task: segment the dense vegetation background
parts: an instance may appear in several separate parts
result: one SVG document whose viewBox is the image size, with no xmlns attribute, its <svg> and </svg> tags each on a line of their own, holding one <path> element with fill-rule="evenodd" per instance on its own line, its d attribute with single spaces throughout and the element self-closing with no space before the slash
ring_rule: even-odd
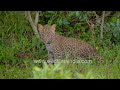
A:
<svg viewBox="0 0 120 90">
<path fill-rule="evenodd" d="M 57 64 L 53 66 L 49 67 L 46 63 L 34 63 L 34 60 L 47 60 L 47 51 L 43 42 L 36 37 L 27 19 L 26 19 L 23 11 L 0 11 L 0 78 L 120 78 L 120 12 L 118 11 L 48 11 L 40 12 L 39 19 L 39 23 L 44 24 L 42 25 L 48 24 L 53 25 L 51 24 L 56 24 L 57 26 L 56 32 L 64 36 L 68 37 L 72 37 L 79 38 L 87 42 L 97 49 L 100 54 L 104 58 L 106 62 L 104 65 L 88 64 Z M 33 19 L 35 15 L 35 12 L 31 12 Z"/>
</svg>

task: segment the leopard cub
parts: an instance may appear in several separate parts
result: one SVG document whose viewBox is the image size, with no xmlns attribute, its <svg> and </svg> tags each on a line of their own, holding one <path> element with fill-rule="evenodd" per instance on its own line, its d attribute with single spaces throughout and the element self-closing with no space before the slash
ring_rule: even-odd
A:
<svg viewBox="0 0 120 90">
<path fill-rule="evenodd" d="M 40 24 L 38 24 L 38 27 L 39 33 L 48 51 L 48 54 L 49 60 L 53 60 L 52 61 L 56 59 L 63 59 L 66 55 L 67 54 L 69 55 L 70 59 L 82 58 L 85 59 L 91 59 L 91 58 L 96 60 L 99 61 L 100 61 L 100 57 L 95 48 L 92 47 L 92 46 L 85 42 L 79 39 L 67 37 L 65 37 L 56 33 L 55 31 L 56 29 L 56 25 L 54 24 L 50 26 L 51 25 L 44 25 L 44 26 Z"/>
</svg>

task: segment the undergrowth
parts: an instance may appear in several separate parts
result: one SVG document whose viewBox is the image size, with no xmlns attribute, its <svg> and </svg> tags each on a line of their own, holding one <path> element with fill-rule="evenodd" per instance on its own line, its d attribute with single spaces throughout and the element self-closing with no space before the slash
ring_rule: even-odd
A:
<svg viewBox="0 0 120 90">
<path fill-rule="evenodd" d="M 48 59 L 47 51 L 44 44 L 41 39 L 40 41 L 39 41 L 34 34 L 34 33 L 29 23 L 25 18 L 24 16 L 24 12 L 20 11 L 19 12 L 15 11 L 0 11 L 0 78 L 4 79 L 7 78 L 27 78 L 42 79 L 42 78 L 46 79 L 50 78 L 51 79 L 61 79 L 65 78 L 70 79 L 101 79 L 111 79 L 116 78 L 116 79 L 120 78 L 120 42 L 119 44 L 120 36 L 120 21 L 119 14 L 120 12 L 117 12 L 111 16 L 106 18 L 104 30 L 104 38 L 103 43 L 100 43 L 100 38 L 99 40 L 100 34 L 100 26 L 99 24 L 95 26 L 95 34 L 94 43 L 92 36 L 91 31 L 86 22 L 90 18 L 94 17 L 93 13 L 88 11 L 81 12 L 81 11 L 50 11 L 46 11 L 41 14 L 40 13 L 40 18 L 39 23 L 46 24 L 53 24 L 53 23 L 57 24 L 57 28 L 56 32 L 64 36 L 68 37 L 72 37 L 79 38 L 91 44 L 93 46 L 95 42 L 95 47 L 104 59 L 106 63 L 101 65 L 91 64 L 85 64 L 81 63 L 77 64 L 67 64 L 59 63 L 54 65 L 54 66 L 50 65 L 50 66 L 45 63 L 34 63 L 35 60 L 40 60 L 44 61 Z"/>
</svg>

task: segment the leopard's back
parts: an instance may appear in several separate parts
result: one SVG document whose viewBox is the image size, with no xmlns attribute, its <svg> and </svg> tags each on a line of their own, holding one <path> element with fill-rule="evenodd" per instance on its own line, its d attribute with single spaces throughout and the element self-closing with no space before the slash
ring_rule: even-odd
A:
<svg viewBox="0 0 120 90">
<path fill-rule="evenodd" d="M 82 58 L 87 59 L 94 58 L 98 60 L 99 60 L 99 56 L 96 50 L 96 48 L 95 50 L 92 46 L 85 42 L 81 40 L 74 38 L 65 37 L 60 35 L 58 35 L 56 34 L 54 42 L 53 41 L 52 46 L 54 49 L 54 53 L 55 51 L 56 58 L 60 58 L 58 57 L 62 58 L 66 56 L 67 53 L 70 57 L 70 58 L 74 59 L 78 58 Z"/>
</svg>

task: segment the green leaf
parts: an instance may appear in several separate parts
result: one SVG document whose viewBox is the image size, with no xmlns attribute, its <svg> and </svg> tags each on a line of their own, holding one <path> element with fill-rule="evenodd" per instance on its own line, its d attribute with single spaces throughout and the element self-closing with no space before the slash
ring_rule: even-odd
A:
<svg viewBox="0 0 120 90">
<path fill-rule="evenodd" d="M 65 25 L 69 25 L 71 23 L 69 22 L 65 19 L 63 19 L 63 24 Z"/>
<path fill-rule="evenodd" d="M 62 22 L 62 18 L 61 18 L 59 20 L 58 18 L 58 23 L 61 27 L 63 20 Z"/>
<path fill-rule="evenodd" d="M 79 11 L 76 11 L 76 17 L 79 17 L 80 15 Z"/>
</svg>

